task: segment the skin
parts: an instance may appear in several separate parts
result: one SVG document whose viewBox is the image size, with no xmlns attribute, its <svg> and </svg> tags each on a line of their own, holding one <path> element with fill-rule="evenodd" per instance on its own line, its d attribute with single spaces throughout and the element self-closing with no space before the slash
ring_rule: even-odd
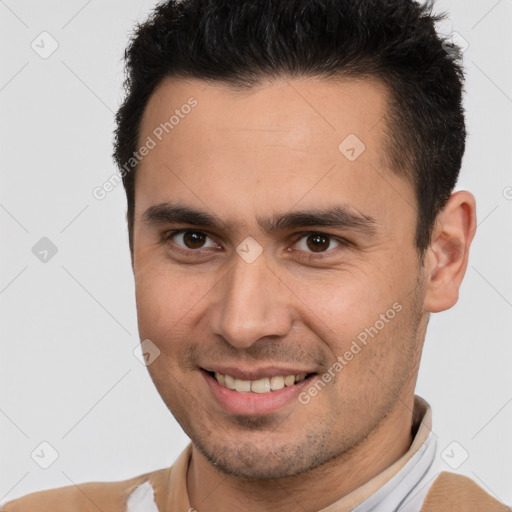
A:
<svg viewBox="0 0 512 512">
<path fill-rule="evenodd" d="M 408 450 L 416 380 L 429 314 L 450 308 L 456 302 L 476 225 L 474 197 L 467 192 L 454 193 L 436 221 L 431 244 L 422 263 L 415 245 L 416 199 L 410 183 L 387 167 L 384 138 L 387 89 L 377 81 L 348 79 L 336 82 L 316 78 L 268 81 L 249 91 L 236 91 L 223 84 L 208 84 L 200 80 L 165 79 L 150 98 L 141 125 L 140 142 L 192 96 L 198 104 L 139 164 L 136 180 L 133 265 L 140 337 L 151 340 L 162 353 L 148 368 L 157 390 L 194 445 L 187 480 L 190 503 L 196 510 L 210 512 L 245 509 L 256 511 L 301 509 L 312 512 L 335 502 L 389 466 Z M 402 308 L 306 406 L 295 399 L 270 414 L 230 414 L 216 402 L 200 370 L 214 364 L 248 368 L 276 365 L 287 368 L 301 367 L 322 377 L 364 329 L 374 325 L 396 302 Z M 293 212 L 322 209 L 341 205 L 374 221 L 369 231 L 350 226 L 307 225 L 269 232 L 258 220 Z M 204 211 L 218 219 L 218 226 L 207 227 L 191 223 L 145 222 L 147 208 L 166 202 Z M 350 134 L 356 134 L 367 148 L 355 161 L 349 161 L 337 147 Z M 253 263 L 247 263 L 235 250 L 250 235 L 264 251 Z M 171 233 L 182 228 L 194 231 L 204 246 L 190 249 L 185 238 Z M 311 250 L 310 232 L 327 234 L 320 251 Z"/>
</svg>

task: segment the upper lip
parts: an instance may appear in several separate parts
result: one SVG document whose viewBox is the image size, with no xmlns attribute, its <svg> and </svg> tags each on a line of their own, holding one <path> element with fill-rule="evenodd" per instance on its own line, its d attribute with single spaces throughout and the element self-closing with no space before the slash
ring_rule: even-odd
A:
<svg viewBox="0 0 512 512">
<path fill-rule="evenodd" d="M 273 366 L 262 367 L 257 369 L 253 368 L 243 368 L 239 366 L 211 365 L 207 367 L 201 367 L 208 372 L 216 372 L 225 375 L 229 375 L 241 380 L 256 380 L 264 378 L 270 378 L 276 376 L 301 375 L 312 373 L 315 373 L 311 370 L 300 368 L 289 368 Z"/>
</svg>

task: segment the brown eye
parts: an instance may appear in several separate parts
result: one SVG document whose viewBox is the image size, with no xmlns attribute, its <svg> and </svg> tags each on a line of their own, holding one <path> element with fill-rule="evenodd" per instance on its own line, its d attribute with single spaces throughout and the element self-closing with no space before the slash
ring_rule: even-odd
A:
<svg viewBox="0 0 512 512">
<path fill-rule="evenodd" d="M 314 252 L 322 252 L 328 249 L 330 245 L 331 241 L 329 237 L 319 233 L 315 233 L 317 234 L 312 234 L 307 237 L 306 242 L 309 249 Z"/>
<path fill-rule="evenodd" d="M 204 244 L 207 237 L 204 233 L 192 231 L 188 231 L 183 234 L 183 241 L 187 248 L 194 249 L 201 248 Z"/>
<path fill-rule="evenodd" d="M 322 233 L 310 233 L 303 236 L 295 245 L 295 249 L 308 253 L 323 253 L 331 251 L 341 245 L 341 242 L 335 239 L 330 235 Z"/>
<path fill-rule="evenodd" d="M 205 233 L 201 231 L 184 230 L 172 233 L 168 238 L 181 248 L 193 250 L 212 248 L 218 248 L 219 246 Z"/>
</svg>

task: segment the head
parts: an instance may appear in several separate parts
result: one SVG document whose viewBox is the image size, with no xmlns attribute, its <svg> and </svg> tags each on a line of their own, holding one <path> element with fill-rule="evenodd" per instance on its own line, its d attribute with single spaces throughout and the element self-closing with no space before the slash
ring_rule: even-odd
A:
<svg viewBox="0 0 512 512">
<path fill-rule="evenodd" d="M 161 352 L 148 369 L 162 398 L 204 456 L 225 472 L 248 478 L 278 478 L 304 472 L 348 453 L 370 436 L 387 418 L 408 416 L 397 412 L 400 402 L 411 402 L 429 313 L 449 308 L 456 302 L 475 226 L 473 198 L 466 193 L 453 194 L 465 146 L 461 66 L 453 52 L 447 53 L 436 31 L 432 7 L 405 0 L 271 0 L 265 2 L 186 0 L 161 4 L 149 20 L 139 26 L 127 50 L 127 96 L 117 115 L 115 158 L 122 174 L 128 202 L 127 217 L 141 339 L 149 339 Z M 214 372 L 236 376 L 241 390 L 248 380 L 261 381 L 254 389 L 292 373 L 308 375 L 306 379 L 276 393 L 233 396 L 225 379 L 215 380 Z"/>
</svg>

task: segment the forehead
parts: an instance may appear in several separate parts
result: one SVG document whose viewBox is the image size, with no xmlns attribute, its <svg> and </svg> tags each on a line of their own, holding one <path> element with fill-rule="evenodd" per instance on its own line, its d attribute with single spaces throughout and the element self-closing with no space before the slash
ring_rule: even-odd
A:
<svg viewBox="0 0 512 512">
<path fill-rule="evenodd" d="M 374 210 L 369 215 L 384 214 L 386 203 L 405 195 L 413 202 L 412 192 L 407 183 L 387 168 L 385 138 L 388 90 L 378 81 L 363 79 L 328 80 L 316 78 L 287 80 L 283 78 L 263 83 L 249 90 L 237 90 L 227 85 L 196 80 L 168 79 L 161 83 L 150 98 L 141 123 L 139 147 L 151 139 L 152 148 L 138 165 L 136 184 L 136 212 L 158 203 L 178 198 L 186 203 L 218 210 L 235 219 L 242 212 L 252 211 L 254 217 L 293 208 L 298 202 L 310 207 L 322 202 L 330 205 L 336 200 L 350 205 L 361 211 Z"/>
<path fill-rule="evenodd" d="M 159 125 L 171 122 L 171 130 L 163 132 L 167 144 L 172 145 L 174 139 L 178 147 L 182 139 L 193 132 L 197 148 L 203 147 L 214 138 L 220 152 L 235 141 L 238 149 L 247 151 L 258 150 L 252 145 L 253 141 L 270 143 L 276 140 L 296 150 L 305 149 L 324 141 L 325 149 L 351 133 L 372 145 L 378 138 L 379 130 L 373 131 L 382 121 L 381 128 L 385 127 L 384 118 L 387 107 L 387 88 L 377 80 L 343 78 L 330 80 L 317 78 L 299 79 L 287 79 L 281 78 L 264 82 L 250 89 L 235 89 L 228 84 L 182 79 L 166 79 L 157 87 L 146 106 L 141 125 L 141 134 L 154 132 Z M 186 105 L 192 102 L 198 104 L 191 109 Z M 334 144 L 335 151 L 338 145 Z"/>
</svg>

